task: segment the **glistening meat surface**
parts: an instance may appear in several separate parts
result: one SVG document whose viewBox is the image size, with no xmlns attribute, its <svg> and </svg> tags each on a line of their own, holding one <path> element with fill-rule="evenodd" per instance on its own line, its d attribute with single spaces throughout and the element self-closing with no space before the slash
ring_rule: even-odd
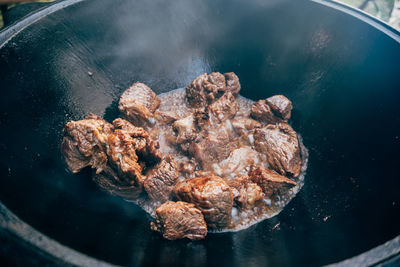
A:
<svg viewBox="0 0 400 267">
<path fill-rule="evenodd" d="M 160 233 L 164 238 L 173 240 L 181 238 L 202 239 L 211 231 L 236 231 L 278 214 L 302 187 L 307 164 L 307 152 L 299 136 L 289 124 L 293 106 L 292 102 L 284 95 L 276 95 L 254 102 L 239 95 L 242 86 L 236 74 L 214 72 L 196 77 L 187 87 L 158 95 L 146 84 L 136 82 L 123 93 L 119 102 L 119 109 L 123 118 L 116 118 L 111 124 L 92 114 L 81 120 L 68 122 L 65 127 L 62 151 L 68 168 L 74 173 L 90 166 L 93 170 L 93 180 L 101 188 L 114 195 L 133 201 L 156 219 L 151 224 L 151 229 Z"/>
</svg>

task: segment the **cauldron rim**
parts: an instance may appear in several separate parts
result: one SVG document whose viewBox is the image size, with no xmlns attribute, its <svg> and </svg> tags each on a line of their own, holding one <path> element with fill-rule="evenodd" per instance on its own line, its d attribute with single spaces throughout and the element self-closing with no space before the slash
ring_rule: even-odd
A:
<svg viewBox="0 0 400 267">
<path fill-rule="evenodd" d="M 109 263 L 91 257 L 61 244 L 38 231 L 20 219 L 0 201 L 0 234 L 4 234 L 8 238 L 12 238 L 16 243 L 26 247 L 31 251 L 36 252 L 43 257 L 62 264 L 69 264 L 81 266 L 116 266 Z M 64 8 L 65 8 L 87 0 L 64 0 L 51 3 L 47 6 L 37 10 L 20 20 L 0 30 L 0 49 L 10 41 L 15 36 L 32 24 L 36 23 L 43 18 Z M 398 236 L 378 246 L 360 254 L 329 266 L 352 266 L 356 265 L 364 266 L 368 266 L 380 263 L 399 257 L 400 249 L 400 234 Z M 368 24 L 400 44 L 400 32 L 381 20 L 361 10 L 352 7 L 344 3 L 340 3 L 333 0 L 308 0 L 318 4 L 335 9 Z"/>
</svg>

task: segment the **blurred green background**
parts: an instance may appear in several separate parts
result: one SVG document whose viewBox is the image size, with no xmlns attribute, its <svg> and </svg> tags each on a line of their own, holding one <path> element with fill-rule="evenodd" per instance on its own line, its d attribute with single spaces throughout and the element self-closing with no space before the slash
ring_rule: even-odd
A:
<svg viewBox="0 0 400 267">
<path fill-rule="evenodd" d="M 390 25 L 400 31 L 400 0 L 341 0 L 338 2 L 342 2 L 354 7 L 358 8 L 386 22 Z"/>
<path fill-rule="evenodd" d="M 393 27 L 400 31 L 400 0 L 342 0 L 338 1 L 349 5 L 360 9 L 386 22 Z M 24 3 L 19 4 L 15 4 L 3 5 L 2 9 L 4 10 L 12 8 L 18 5 L 23 5 Z M 33 2 L 52 2 L 55 0 L 37 0 Z M 3 19 L 0 13 L 0 28 L 3 27 Z"/>
</svg>

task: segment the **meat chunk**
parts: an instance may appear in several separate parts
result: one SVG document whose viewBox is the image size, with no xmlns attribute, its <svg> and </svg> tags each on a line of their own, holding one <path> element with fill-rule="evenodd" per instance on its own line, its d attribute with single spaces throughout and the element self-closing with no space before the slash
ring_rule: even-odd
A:
<svg viewBox="0 0 400 267">
<path fill-rule="evenodd" d="M 205 73 L 195 78 L 186 88 L 186 93 L 187 99 L 190 104 L 195 107 L 204 107 L 208 104 L 212 103 L 220 97 L 226 92 L 229 92 L 235 96 L 239 93 L 240 89 L 240 85 L 238 77 L 232 72 L 230 73 L 226 73 L 223 75 L 218 72 L 213 72 L 208 75 Z"/>
<path fill-rule="evenodd" d="M 107 163 L 107 156 L 105 152 L 105 147 L 108 135 L 112 132 L 113 126 L 101 118 L 93 114 L 89 114 L 85 119 L 77 121 L 71 121 L 66 124 L 64 130 L 64 136 L 61 147 L 63 156 L 68 167 L 75 174 L 85 167 L 91 166 L 101 172 L 101 171 Z"/>
<path fill-rule="evenodd" d="M 282 95 L 276 95 L 266 99 L 266 102 L 271 108 L 275 114 L 276 115 L 282 119 L 287 121 L 291 118 L 292 103 L 289 99 Z"/>
<path fill-rule="evenodd" d="M 109 193 L 113 195 L 119 196 L 129 200 L 135 199 L 139 197 L 142 191 L 142 183 L 137 183 L 134 179 L 133 184 L 122 183 L 116 171 L 108 165 L 106 165 L 103 170 L 99 173 L 94 173 L 92 177 L 93 181 L 101 188 Z"/>
<path fill-rule="evenodd" d="M 178 199 L 195 204 L 202 212 L 206 221 L 208 226 L 213 229 L 217 228 L 218 229 L 228 225 L 231 220 L 231 214 L 233 203 L 233 196 L 230 188 L 225 181 L 218 177 L 214 176 L 210 176 L 208 177 L 199 177 L 188 179 L 177 184 L 174 189 L 174 192 Z"/>
<path fill-rule="evenodd" d="M 113 124 L 115 129 L 119 129 L 125 131 L 131 136 L 145 136 L 147 133 L 147 131 L 140 127 L 137 127 L 133 125 L 133 124 L 126 120 L 121 118 L 117 118 L 111 123 Z"/>
<path fill-rule="evenodd" d="M 218 72 L 213 72 L 208 75 L 208 80 L 204 83 L 204 87 L 206 91 L 208 102 L 212 102 L 218 98 L 226 89 L 226 81 L 224 75 Z"/>
<path fill-rule="evenodd" d="M 239 176 L 226 181 L 231 188 L 233 193 L 234 199 L 238 206 L 245 208 L 254 206 L 258 203 L 262 201 L 264 197 L 264 194 L 261 187 L 256 184 L 252 182 L 248 176 Z"/>
<path fill-rule="evenodd" d="M 142 175 L 142 166 L 138 162 L 138 157 L 135 150 L 135 141 L 127 132 L 123 130 L 118 129 L 108 136 L 107 147 L 107 153 L 110 164 L 116 171 L 119 179 L 119 184 L 128 185 L 142 185 L 144 178 Z"/>
<path fill-rule="evenodd" d="M 292 103 L 289 99 L 282 95 L 276 95 L 263 100 L 261 100 L 254 102 L 251 108 L 251 116 L 259 121 L 267 124 L 272 123 L 282 122 L 286 122 L 291 118 Z"/>
<path fill-rule="evenodd" d="M 274 170 L 283 175 L 291 175 L 296 177 L 300 174 L 301 168 L 301 159 L 298 138 L 296 132 L 286 123 L 279 123 L 275 125 L 270 124 L 265 127 L 254 130 L 254 137 L 255 141 L 254 143 L 256 150 L 266 155 L 269 166 Z"/>
<path fill-rule="evenodd" d="M 160 163 L 154 167 L 147 173 L 146 178 L 144 182 L 144 187 L 149 197 L 156 201 L 163 202 L 168 200 L 176 182 L 178 178 L 178 169 L 177 165 L 171 156 L 166 156 Z"/>
<path fill-rule="evenodd" d="M 284 176 L 278 174 L 272 170 L 262 167 L 253 165 L 250 170 L 249 175 L 251 181 L 259 185 L 266 196 L 270 198 L 277 196 L 281 194 L 284 194 L 287 190 L 296 185 L 296 182 L 293 181 Z"/>
<path fill-rule="evenodd" d="M 227 158 L 233 149 L 236 144 L 230 141 L 229 132 L 225 127 L 222 127 L 207 131 L 209 132 L 203 137 L 198 137 L 198 141 L 190 143 L 189 153 L 199 161 L 201 165 L 204 170 L 208 170 L 212 169 L 212 165 L 221 161 Z"/>
<path fill-rule="evenodd" d="M 199 209 L 196 208 L 194 204 L 184 202 L 180 201 L 176 202 L 169 201 L 156 208 L 156 218 L 154 222 L 151 222 L 151 229 L 154 231 L 160 232 L 164 238 L 171 240 L 186 238 L 194 240 L 204 239 L 207 234 L 207 226 L 205 222 L 204 217 Z"/>
<path fill-rule="evenodd" d="M 182 119 L 175 121 L 172 126 L 174 130 L 177 134 L 175 142 L 176 142 L 176 144 L 180 145 L 183 151 L 187 150 L 189 146 L 189 143 L 195 139 L 197 134 L 197 130 L 195 126 L 193 114 L 190 115 Z"/>
<path fill-rule="evenodd" d="M 241 86 L 239 80 L 239 79 L 235 73 L 234 72 L 230 72 L 224 74 L 226 81 L 226 90 L 231 92 L 232 94 L 236 96 L 240 91 L 241 90 Z"/>
<path fill-rule="evenodd" d="M 147 165 L 152 165 L 159 162 L 162 158 L 162 156 L 158 149 L 159 147 L 158 142 L 154 141 L 151 137 L 147 131 L 140 127 L 137 127 L 125 120 L 120 118 L 118 118 L 113 121 L 113 125 L 114 125 L 116 129 L 119 129 L 125 132 L 133 138 L 132 143 L 136 153 L 139 157 L 139 161 L 147 162 Z"/>
<path fill-rule="evenodd" d="M 255 119 L 263 123 L 267 124 L 279 122 L 280 120 L 279 118 L 275 116 L 271 109 L 271 108 L 266 102 L 266 100 L 259 100 L 255 102 L 254 102 L 251 108 L 251 116 Z"/>
<path fill-rule="evenodd" d="M 250 131 L 256 128 L 260 128 L 262 127 L 261 123 L 260 123 L 257 121 L 247 117 L 239 117 L 241 118 L 236 118 L 230 121 L 235 131 L 238 135 L 246 137 L 249 135 L 249 131 Z M 251 145 L 253 142 L 251 138 L 253 137 L 249 137 Z"/>
<path fill-rule="evenodd" d="M 234 117 L 239 108 L 239 106 L 235 99 L 235 98 L 231 92 L 227 92 L 216 101 L 208 106 L 208 111 L 210 115 L 210 120 L 213 121 L 216 119 L 220 122 L 224 122 L 225 120 L 230 119 Z"/>
<path fill-rule="evenodd" d="M 160 104 L 160 100 L 150 87 L 142 83 L 137 82 L 127 89 L 122 95 L 119 102 L 119 109 L 123 115 L 135 124 L 135 125 L 142 126 L 149 122 L 149 121 L 153 116 L 153 114 Z"/>
<path fill-rule="evenodd" d="M 195 78 L 186 88 L 186 96 L 188 101 L 191 106 L 198 107 L 206 106 L 207 102 L 206 91 L 205 93 L 204 86 L 204 82 L 207 81 L 208 77 L 206 73 L 203 74 Z"/>
</svg>

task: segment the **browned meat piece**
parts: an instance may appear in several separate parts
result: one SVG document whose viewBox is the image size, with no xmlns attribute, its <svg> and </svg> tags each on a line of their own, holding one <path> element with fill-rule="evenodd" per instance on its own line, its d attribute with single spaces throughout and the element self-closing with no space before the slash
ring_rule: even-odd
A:
<svg viewBox="0 0 400 267">
<path fill-rule="evenodd" d="M 230 223 L 233 203 L 233 196 L 230 188 L 225 181 L 218 177 L 214 176 L 209 177 L 199 177 L 188 179 L 182 182 L 179 182 L 175 187 L 174 192 L 178 199 L 195 204 L 202 212 L 209 228 L 222 228 Z"/>
<path fill-rule="evenodd" d="M 229 134 L 228 130 L 224 127 L 221 127 L 208 131 L 208 135 L 203 138 L 198 138 L 199 141 L 190 143 L 189 153 L 199 161 L 201 165 L 204 170 L 208 170 L 212 169 L 213 164 L 221 161 L 227 158 L 233 149 L 236 144 L 230 141 Z"/>
<path fill-rule="evenodd" d="M 218 72 L 213 72 L 208 75 L 205 73 L 195 78 L 186 88 L 186 95 L 189 102 L 192 106 L 197 107 L 205 107 L 207 104 L 212 103 L 216 100 L 226 92 L 231 92 L 235 96 L 239 93 L 240 89 L 240 85 L 238 77 L 232 72 L 230 73 L 226 73 L 223 75 Z"/>
<path fill-rule="evenodd" d="M 196 137 L 196 129 L 195 127 L 193 114 L 188 116 L 182 119 L 178 120 L 173 123 L 173 128 L 177 133 L 176 143 L 178 144 L 182 144 L 187 143 L 195 139 Z"/>
<path fill-rule="evenodd" d="M 171 240 L 186 238 L 194 240 L 204 239 L 207 234 L 207 226 L 205 222 L 204 217 L 199 209 L 196 208 L 194 204 L 184 202 L 180 201 L 176 202 L 169 201 L 156 208 L 156 218 L 154 222 L 151 222 L 151 229 L 154 231 L 160 232 L 164 238 Z"/>
<path fill-rule="evenodd" d="M 135 125 L 142 126 L 149 122 L 149 121 L 153 116 L 153 114 L 160 104 L 160 101 L 156 94 L 146 85 L 142 83 L 137 82 L 127 89 L 122 95 L 119 102 L 119 109 L 125 117 L 132 121 Z"/>
<path fill-rule="evenodd" d="M 264 100 L 260 100 L 253 103 L 251 110 L 251 116 L 259 121 L 267 124 L 272 123 L 282 122 L 286 122 L 290 119 L 291 115 L 292 105 L 291 101 L 282 95 L 275 95 Z"/>
<path fill-rule="evenodd" d="M 207 102 L 207 99 L 205 91 L 203 87 L 204 87 L 204 82 L 208 80 L 207 79 L 208 77 L 206 73 L 203 74 L 195 78 L 186 88 L 186 96 L 188 101 L 191 106 L 198 107 L 206 106 Z"/>
<path fill-rule="evenodd" d="M 255 119 L 261 122 L 266 124 L 279 122 L 280 120 L 279 118 L 275 116 L 270 107 L 266 102 L 266 100 L 259 100 L 255 102 L 254 102 L 251 108 L 251 116 Z"/>
<path fill-rule="evenodd" d="M 75 174 L 85 167 L 90 166 L 97 169 L 99 173 L 107 163 L 107 157 L 105 153 L 105 145 L 107 141 L 107 136 L 113 131 L 113 126 L 96 115 L 90 114 L 85 119 L 77 121 L 71 121 L 66 124 L 64 130 L 64 136 L 62 144 L 62 153 L 69 169 Z"/>
<path fill-rule="evenodd" d="M 258 166 L 253 165 L 249 172 L 249 176 L 252 181 L 260 186 L 262 190 L 267 197 L 272 197 L 280 195 L 286 193 L 284 192 L 297 184 L 293 181 L 284 176 L 278 174 L 272 170 Z"/>
<path fill-rule="evenodd" d="M 260 123 L 255 120 L 252 119 L 247 117 L 242 117 L 240 118 L 236 118 L 232 120 L 231 121 L 232 125 L 234 129 L 238 135 L 248 135 L 248 131 L 252 130 L 255 128 L 261 128 L 262 126 Z"/>
<path fill-rule="evenodd" d="M 255 130 L 254 135 L 255 142 L 254 143 L 256 150 L 266 155 L 267 157 L 267 161 L 270 167 L 282 175 L 291 175 L 296 177 L 300 174 L 301 166 L 301 161 L 299 144 L 296 132 L 286 123 L 280 123 L 275 125 L 270 124 L 265 127 Z"/>
<path fill-rule="evenodd" d="M 235 73 L 231 72 L 224 74 L 226 81 L 227 92 L 228 91 L 229 91 L 234 95 L 236 96 L 240 91 L 241 90 L 241 86 L 239 80 L 239 79 Z"/>
<path fill-rule="evenodd" d="M 142 191 L 142 184 L 136 182 L 132 185 L 122 184 L 119 177 L 114 169 L 107 165 L 99 174 L 93 173 L 93 180 L 99 187 L 113 195 L 116 195 L 128 199 L 132 200 L 138 198 Z"/>
<path fill-rule="evenodd" d="M 167 156 L 157 165 L 150 170 L 146 175 L 146 179 L 144 182 L 144 187 L 149 197 L 156 201 L 163 202 L 168 200 L 175 184 L 178 178 L 178 168 L 175 162 L 171 156 Z"/>
<path fill-rule="evenodd" d="M 292 106 L 292 102 L 289 99 L 282 95 L 277 95 L 270 97 L 265 100 L 266 102 L 270 107 L 276 116 L 277 116 L 286 121 L 290 119 L 291 115 Z"/>
<path fill-rule="evenodd" d="M 162 159 L 162 155 L 158 149 L 159 149 L 159 144 L 158 142 L 153 140 L 150 136 L 143 138 L 146 142 L 146 146 L 142 146 L 142 148 L 137 147 L 136 149 L 140 161 L 143 157 L 143 161 L 145 161 L 148 166 L 149 166 L 153 165 L 157 163 Z M 136 137 L 135 140 L 139 140 L 142 138 Z"/>
<path fill-rule="evenodd" d="M 292 104 L 292 103 L 289 99 L 282 95 L 276 95 L 266 99 L 266 102 L 271 108 L 275 114 L 284 120 L 289 120 L 291 116 Z"/>
<path fill-rule="evenodd" d="M 204 82 L 204 87 L 206 91 L 207 98 L 209 102 L 210 103 L 217 99 L 226 89 L 226 87 L 225 83 L 226 83 L 224 75 L 218 72 L 213 72 L 208 75 L 208 80 Z"/>
<path fill-rule="evenodd" d="M 262 201 L 264 197 L 264 194 L 261 187 L 256 184 L 252 182 L 248 176 L 239 176 L 234 178 L 227 181 L 228 185 L 231 187 L 233 194 L 235 202 L 242 208 L 251 207 Z"/>
<path fill-rule="evenodd" d="M 121 118 L 117 118 L 111 123 L 114 125 L 115 129 L 118 129 L 126 131 L 130 136 L 135 137 L 144 137 L 148 136 L 148 135 L 147 131 L 140 127 L 137 127 L 133 125 L 133 124 L 126 120 Z"/>
<path fill-rule="evenodd" d="M 228 119 L 230 119 L 234 117 L 239 108 L 238 104 L 235 99 L 231 92 L 227 92 L 221 97 L 216 101 L 208 106 L 207 110 L 209 111 L 210 121 L 215 121 L 216 118 L 219 122 L 222 122 Z"/>
<path fill-rule="evenodd" d="M 205 73 L 195 78 L 186 88 L 186 96 L 190 104 L 196 107 L 206 107 L 207 103 L 211 103 L 219 97 L 226 90 L 225 83 L 225 77 L 221 73 L 217 72 L 213 72 L 208 75 Z"/>
<path fill-rule="evenodd" d="M 132 143 L 136 153 L 139 157 L 139 161 L 146 161 L 147 165 L 152 165 L 158 162 L 162 159 L 162 156 L 158 149 L 159 148 L 159 144 L 151 138 L 148 132 L 141 127 L 137 127 L 125 120 L 120 118 L 118 118 L 113 121 L 113 125 L 114 125 L 116 129 L 120 129 L 130 135 L 133 139 Z"/>
<path fill-rule="evenodd" d="M 142 167 L 138 162 L 138 157 L 135 151 L 135 140 L 125 131 L 118 129 L 108 136 L 107 149 L 107 153 L 110 164 L 116 170 L 119 180 L 119 184 L 128 185 L 136 185 L 134 184 L 143 185 Z"/>
</svg>

